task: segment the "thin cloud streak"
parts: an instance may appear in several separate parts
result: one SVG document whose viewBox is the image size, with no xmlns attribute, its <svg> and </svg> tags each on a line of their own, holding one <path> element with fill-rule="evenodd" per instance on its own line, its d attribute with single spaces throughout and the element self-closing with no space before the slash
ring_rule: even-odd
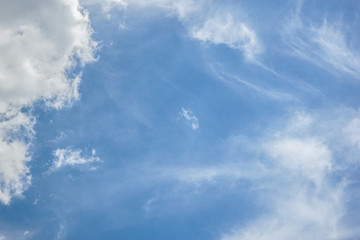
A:
<svg viewBox="0 0 360 240">
<path fill-rule="evenodd" d="M 245 80 L 242 78 L 226 73 L 220 72 L 215 69 L 215 67 L 211 67 L 212 72 L 213 72 L 218 79 L 231 86 L 231 87 L 238 88 L 242 85 L 256 92 L 262 96 L 264 96 L 275 100 L 282 101 L 293 101 L 297 100 L 297 98 L 289 93 L 278 90 L 267 88 L 261 86 Z"/>
</svg>

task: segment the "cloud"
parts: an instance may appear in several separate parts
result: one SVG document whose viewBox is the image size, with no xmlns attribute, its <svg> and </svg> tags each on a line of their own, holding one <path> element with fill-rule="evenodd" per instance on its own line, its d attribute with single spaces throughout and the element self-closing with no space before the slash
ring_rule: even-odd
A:
<svg viewBox="0 0 360 240">
<path fill-rule="evenodd" d="M 80 83 L 80 74 L 74 76 L 70 74 L 75 67 L 95 60 L 93 56 L 97 44 L 91 39 L 92 31 L 88 14 L 79 4 L 77 0 L 50 0 L 45 2 L 38 0 L 29 2 L 16 0 L 16 1 L 5 0 L 1 3 L 3 6 L 0 10 L 0 53 L 0 156 L 1 173 L 0 178 L 0 201 L 5 204 L 9 204 L 12 197 L 20 195 L 30 183 L 31 175 L 27 164 L 31 158 L 29 151 L 31 140 L 34 134 L 33 127 L 35 120 L 30 113 L 25 113 L 24 107 L 31 107 L 34 102 L 42 101 L 49 107 L 57 109 L 70 105 L 75 100 L 79 98 L 78 88 Z"/>
<path fill-rule="evenodd" d="M 181 23 L 183 23 L 188 32 L 190 37 L 194 39 L 216 45 L 222 44 L 234 49 L 241 51 L 248 60 L 254 60 L 255 56 L 261 53 L 262 49 L 261 45 L 255 32 L 244 20 L 239 13 L 238 5 L 235 6 L 236 11 L 233 9 L 226 9 L 221 5 L 214 1 L 192 0 L 126 0 L 122 1 L 116 0 L 106 0 L 106 5 L 110 11 L 111 6 L 115 7 L 121 5 L 126 5 L 129 9 L 132 7 L 139 7 L 144 8 L 155 7 L 164 11 L 171 15 L 176 16 Z M 83 0 L 86 2 L 101 2 L 97 0 Z"/>
<path fill-rule="evenodd" d="M 99 5 L 101 6 L 102 13 L 105 14 L 106 17 L 109 21 L 111 18 L 111 13 L 113 9 L 123 10 L 127 8 L 127 2 L 124 0 L 80 0 L 80 2 L 83 6 L 87 7 L 91 7 Z"/>
<path fill-rule="evenodd" d="M 22 193 L 29 185 L 31 181 L 30 171 L 26 163 L 31 160 L 28 153 L 29 145 L 29 141 L 33 136 L 33 126 L 35 123 L 35 119 L 24 113 L 14 111 L 0 114 L 0 194 L 0 203 L 9 204 L 12 196 L 20 197 Z"/>
<path fill-rule="evenodd" d="M 214 16 L 209 17 L 202 23 L 197 26 L 192 27 L 191 32 L 192 37 L 201 41 L 208 42 L 214 44 L 223 44 L 228 46 L 228 47 L 242 51 L 247 59 L 253 59 L 255 55 L 261 52 L 261 49 L 256 35 L 254 31 L 248 26 L 243 22 L 237 19 L 229 12 L 219 12 Z"/>
<path fill-rule="evenodd" d="M 19 141 L 14 141 L 9 143 L 2 141 L 0 144 L 0 176 L 1 184 L 0 197 L 0 201 L 5 204 L 9 204 L 12 196 L 20 196 L 30 183 L 32 177 L 27 173 L 29 173 L 29 169 L 26 164 L 30 159 L 27 155 L 27 146 L 23 142 Z"/>
<path fill-rule="evenodd" d="M 341 21 L 332 20 L 325 18 L 319 23 L 302 17 L 301 10 L 299 6 L 283 29 L 282 36 L 284 42 L 290 47 L 291 52 L 289 53 L 312 63 L 334 74 L 343 73 L 358 79 L 360 78 L 360 56 L 357 49 L 348 44 L 354 40 L 351 37 L 350 31 L 346 31 L 350 26 L 346 25 Z"/>
<path fill-rule="evenodd" d="M 63 239 L 66 234 L 66 229 L 64 224 L 60 224 L 56 233 L 56 240 L 60 240 Z"/>
<path fill-rule="evenodd" d="M 291 191 L 291 195 L 286 195 L 287 199 L 278 202 L 274 213 L 257 221 L 246 228 L 227 234 L 222 237 L 223 240 L 283 240 L 292 239 L 296 240 L 307 239 L 346 239 L 351 234 L 340 227 L 340 222 L 343 215 L 342 203 L 339 201 L 342 197 L 342 192 L 337 189 L 328 189 L 333 192 L 325 196 L 321 196 L 315 192 L 308 193 L 304 192 L 300 189 L 293 189 L 300 192 Z"/>
<path fill-rule="evenodd" d="M 360 148 L 360 118 L 354 118 L 349 122 L 343 130 L 344 133 L 346 137 L 350 142 L 351 144 L 356 146 Z"/>
<path fill-rule="evenodd" d="M 180 20 L 184 20 L 185 18 L 189 17 L 189 15 L 199 10 L 202 5 L 204 1 L 202 0 L 177 0 L 179 1 L 171 0 L 126 0 L 129 6 L 143 7 L 156 7 L 162 9 L 167 12 L 171 14 L 176 15 Z"/>
<path fill-rule="evenodd" d="M 216 70 L 216 68 L 212 66 L 211 69 L 212 73 L 214 73 L 217 78 L 227 84 L 228 84 L 232 87 L 239 89 L 239 86 L 244 86 L 248 89 L 252 90 L 263 96 L 276 100 L 283 101 L 287 101 L 296 100 L 296 98 L 290 94 L 279 90 L 267 87 L 262 86 L 246 80 L 240 77 L 220 71 Z"/>
<path fill-rule="evenodd" d="M 264 200 L 260 200 L 263 205 L 267 206 L 266 214 L 261 215 L 258 219 L 240 227 L 236 227 L 231 231 L 223 235 L 222 240 L 252 240 L 259 239 L 263 240 L 310 239 L 347 239 L 355 235 L 353 229 L 345 224 L 343 218 L 346 214 L 346 194 L 347 182 L 345 177 L 335 181 L 333 177 L 338 174 L 338 169 L 346 169 L 350 167 L 346 162 L 335 159 L 336 155 L 332 151 L 338 143 L 339 131 L 334 137 L 327 134 L 330 129 L 337 128 L 331 121 L 327 123 L 319 118 L 314 118 L 302 112 L 297 112 L 289 121 L 271 135 L 266 136 L 262 142 L 263 153 L 261 160 L 268 169 L 261 174 L 266 182 L 266 189 L 271 191 L 264 191 L 260 196 Z M 271 174 L 271 177 L 266 178 L 266 174 Z M 344 152 L 348 150 L 344 148 L 340 151 Z M 347 154 L 339 154 L 344 158 Z M 326 126 L 320 130 L 319 126 Z"/>
<path fill-rule="evenodd" d="M 57 170 L 66 166 L 88 165 L 95 162 L 100 162 L 100 158 L 96 156 L 96 152 L 93 148 L 91 155 L 88 157 L 82 157 L 82 151 L 78 149 L 75 149 L 68 148 L 64 149 L 58 149 L 54 151 L 53 156 L 54 154 L 53 164 L 51 170 L 52 171 L 53 171 Z"/>
<path fill-rule="evenodd" d="M 188 124 L 190 124 L 191 127 L 194 131 L 200 128 L 199 127 L 198 119 L 192 112 L 192 111 L 185 109 L 182 106 L 182 111 L 180 112 L 180 116 L 185 119 Z"/>
<path fill-rule="evenodd" d="M 79 77 L 72 77 L 67 74 L 78 62 L 86 63 L 94 60 L 93 54 L 96 44 L 91 38 L 92 33 L 87 12 L 81 9 L 77 1 L 57 0 L 50 0 L 45 3 L 41 1 L 34 1 L 30 4 L 18 4 L 13 1 L 2 3 L 8 7 L 2 9 L 0 20 L 2 24 L 0 30 L 2 37 L 0 44 L 1 53 L 0 63 L 0 112 L 6 112 L 10 104 L 12 108 L 27 106 L 38 100 L 44 100 L 50 106 L 59 108 L 67 104 L 73 99 L 78 99 L 77 89 L 80 81 Z"/>
<path fill-rule="evenodd" d="M 293 173 L 298 174 L 302 174 L 302 176 L 311 180 L 317 185 L 320 185 L 326 171 L 331 170 L 332 162 L 331 152 L 325 144 L 321 140 L 314 138 L 302 138 L 282 137 L 279 139 L 271 142 L 266 145 L 268 153 L 276 162 L 280 166 L 286 169 L 288 174 Z"/>
</svg>

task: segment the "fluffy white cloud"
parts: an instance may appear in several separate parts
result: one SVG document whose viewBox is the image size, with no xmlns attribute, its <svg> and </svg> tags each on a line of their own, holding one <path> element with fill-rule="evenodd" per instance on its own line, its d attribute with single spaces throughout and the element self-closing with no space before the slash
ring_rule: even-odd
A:
<svg viewBox="0 0 360 240">
<path fill-rule="evenodd" d="M 14 141 L 9 143 L 2 141 L 0 144 L 0 168 L 1 180 L 0 201 L 8 205 L 12 196 L 20 196 L 23 191 L 27 186 L 30 182 L 31 178 L 28 174 L 29 170 L 26 164 L 29 159 L 27 155 L 27 146 L 23 144 L 23 142 L 18 141 Z"/>
<path fill-rule="evenodd" d="M 78 64 L 84 64 L 94 60 L 93 55 L 96 44 L 91 38 L 92 32 L 87 12 L 82 9 L 76 0 L 23 1 L 17 0 L 4 0 L 0 9 L 0 61 L 0 163 L 1 167 L 0 182 L 1 190 L 0 199 L 2 203 L 8 204 L 12 196 L 19 196 L 29 183 L 31 177 L 26 163 L 30 160 L 29 143 L 33 134 L 32 127 L 35 121 L 32 116 L 22 112 L 22 108 L 31 106 L 35 101 L 43 101 L 49 106 L 57 109 L 69 104 L 79 97 L 78 88 L 80 81 L 80 77 L 71 75 L 72 69 Z"/>
<path fill-rule="evenodd" d="M 82 151 L 78 149 L 75 149 L 68 148 L 64 149 L 59 149 L 55 150 L 53 154 L 54 156 L 53 164 L 51 170 L 52 171 L 59 169 L 66 166 L 74 166 L 87 164 L 97 162 L 101 161 L 100 160 L 100 158 L 96 156 L 96 152 L 93 148 L 91 155 L 88 157 L 82 157 L 81 155 Z"/>
<path fill-rule="evenodd" d="M 184 118 L 190 125 L 193 130 L 197 130 L 199 127 L 198 119 L 192 112 L 192 111 L 182 108 L 182 111 L 180 112 L 180 116 Z"/>
<path fill-rule="evenodd" d="M 9 106 L 14 107 L 21 107 L 39 99 L 45 100 L 49 104 L 58 108 L 72 100 L 78 98 L 77 90 L 80 78 L 71 76 L 67 74 L 78 62 L 85 63 L 93 60 L 93 51 L 96 43 L 91 40 L 92 31 L 89 24 L 89 20 L 87 12 L 81 9 L 77 1 L 61 0 L 51 0 L 49 1 L 32 1 L 31 4 L 20 1 L 6 1 L 0 11 L 0 32 L 2 37 L 0 41 L 0 49 L 2 53 L 0 59 L 0 112 L 6 112 Z"/>
<path fill-rule="evenodd" d="M 35 122 L 34 119 L 20 112 L 11 113 L 7 112 L 2 115 L 0 123 L 0 186 L 1 184 L 0 193 L 0 201 L 5 204 L 9 204 L 12 196 L 20 196 L 24 189 L 29 185 L 31 178 L 28 174 L 29 173 L 29 169 L 26 164 L 30 159 L 27 152 L 28 144 L 21 140 L 23 135 L 30 137 L 32 136 L 32 127 Z"/>
</svg>

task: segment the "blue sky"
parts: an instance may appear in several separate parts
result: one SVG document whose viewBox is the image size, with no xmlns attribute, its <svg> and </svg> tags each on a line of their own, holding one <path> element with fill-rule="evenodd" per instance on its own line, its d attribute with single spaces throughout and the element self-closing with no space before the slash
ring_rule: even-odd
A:
<svg viewBox="0 0 360 240">
<path fill-rule="evenodd" d="M 186 239 L 253 240 L 322 239 L 353 240 L 359 238 L 360 186 L 359 182 L 360 126 L 359 98 L 360 80 L 359 1 L 305 1 L 129 0 L 57 0 L 41 1 L 4 0 L 0 9 L 0 119 L 0 239 L 128 239 Z"/>
</svg>

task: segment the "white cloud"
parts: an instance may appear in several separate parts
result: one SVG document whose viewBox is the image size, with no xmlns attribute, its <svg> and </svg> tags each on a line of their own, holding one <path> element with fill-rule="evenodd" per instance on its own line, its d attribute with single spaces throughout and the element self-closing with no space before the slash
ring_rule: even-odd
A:
<svg viewBox="0 0 360 240">
<path fill-rule="evenodd" d="M 92 29 L 89 24 L 88 14 L 81 9 L 77 1 L 61 0 L 53 0 L 45 2 L 33 0 L 31 4 L 20 4 L 10 0 L 2 4 L 8 6 L 0 11 L 0 32 L 2 36 L 0 43 L 0 49 L 2 53 L 0 59 L 0 112 L 6 112 L 10 104 L 12 108 L 26 106 L 40 99 L 44 100 L 53 107 L 58 108 L 72 100 L 78 98 L 79 77 L 67 77 L 67 71 L 71 70 L 79 61 L 85 63 L 93 60 L 93 51 L 97 44 L 91 40 Z"/>
<path fill-rule="evenodd" d="M 347 74 L 358 79 L 360 78 L 360 56 L 357 49 L 348 44 L 352 41 L 351 35 L 346 33 L 345 29 L 349 27 L 338 21 L 329 21 L 328 19 L 324 19 L 321 23 L 312 22 L 307 19 L 302 19 L 301 15 L 300 8 L 293 15 L 283 30 L 283 41 L 291 48 L 291 54 L 308 61 L 334 74 L 341 73 Z"/>
<path fill-rule="evenodd" d="M 343 213 L 341 198 L 342 198 L 342 192 L 335 189 L 329 189 L 332 193 L 325 196 L 321 196 L 315 192 L 307 193 L 299 189 L 294 189 L 283 200 L 278 202 L 275 211 L 268 217 L 261 218 L 250 226 L 240 230 L 236 230 L 229 234 L 223 235 L 222 240 L 285 240 L 292 239 L 296 240 L 309 239 L 345 239 L 350 236 L 350 232 L 345 231 L 342 227 L 340 223 Z M 295 190 L 299 191 L 296 194 Z"/>
<path fill-rule="evenodd" d="M 320 185 L 326 171 L 331 170 L 332 162 L 331 152 L 325 144 L 318 139 L 314 138 L 301 138 L 303 139 L 288 137 L 281 137 L 281 138 L 267 144 L 267 149 L 270 156 L 282 167 L 288 170 L 288 174 L 292 173 L 301 174 L 312 181 L 317 185 Z"/>
<path fill-rule="evenodd" d="M 223 44 L 228 46 L 234 49 L 240 50 L 244 53 L 245 57 L 249 59 L 253 59 L 255 55 L 261 52 L 261 49 L 256 36 L 255 32 L 248 26 L 243 22 L 237 19 L 229 12 L 219 12 L 214 16 L 209 17 L 202 23 L 197 26 L 192 27 L 191 32 L 192 37 L 201 41 L 209 42 L 213 44 Z"/>
<path fill-rule="evenodd" d="M 30 159 L 29 145 L 34 132 L 33 127 L 35 120 L 31 115 L 23 113 L 20 109 L 31 106 L 35 101 L 44 101 L 46 105 L 57 109 L 70 104 L 79 97 L 78 89 L 80 81 L 80 76 L 70 76 L 70 72 L 78 64 L 83 64 L 94 61 L 93 55 L 96 44 L 91 38 L 92 33 L 88 13 L 82 9 L 76 0 L 23 1 L 17 0 L 4 0 L 0 9 L 0 61 L 0 163 L 1 167 L 0 184 L 0 201 L 7 205 L 13 196 L 20 196 L 29 184 L 31 177 L 27 163 Z"/>
<path fill-rule="evenodd" d="M 360 118 L 353 118 L 343 130 L 345 135 L 350 142 L 351 144 L 355 145 L 360 148 Z"/>
<path fill-rule="evenodd" d="M 57 170 L 63 167 L 68 166 L 87 165 L 91 163 L 98 162 L 100 161 L 100 158 L 96 156 L 96 152 L 93 148 L 91 155 L 88 157 L 82 157 L 82 151 L 78 149 L 75 149 L 67 148 L 65 149 L 59 149 L 55 150 L 53 154 L 54 156 L 53 164 L 51 170 L 52 171 Z"/>
<path fill-rule="evenodd" d="M 184 118 L 194 131 L 198 129 L 199 127 L 198 119 L 192 112 L 192 111 L 185 109 L 182 107 L 182 111 L 180 112 L 180 116 Z"/>
<path fill-rule="evenodd" d="M 30 159 L 28 152 L 29 144 L 23 137 L 31 138 L 33 136 L 33 132 L 32 128 L 35 122 L 35 120 L 29 116 L 23 113 L 13 111 L 15 112 L 4 112 L 0 118 L 0 193 L 0 203 L 9 204 L 12 196 L 17 196 L 18 198 L 30 183 L 31 179 L 27 163 Z"/>
<path fill-rule="evenodd" d="M 296 112 L 292 118 L 290 120 L 286 130 L 288 132 L 294 132 L 309 128 L 313 123 L 313 118 L 309 115 L 303 112 Z"/>
<path fill-rule="evenodd" d="M 14 141 L 9 143 L 2 141 L 0 144 L 0 176 L 1 184 L 0 197 L 0 201 L 5 204 L 9 204 L 12 196 L 21 196 L 22 193 L 30 183 L 31 177 L 28 173 L 29 173 L 29 169 L 26 164 L 30 159 L 27 155 L 27 146 L 23 142 L 19 141 Z"/>
<path fill-rule="evenodd" d="M 328 135 L 328 131 L 338 128 L 332 122 L 328 123 L 310 116 L 302 112 L 297 112 L 287 123 L 282 125 L 281 130 L 277 131 L 271 136 L 265 136 L 262 146 L 264 147 L 263 157 L 264 166 L 267 166 L 267 170 L 260 173 L 266 181 L 266 187 L 272 191 L 263 191 L 261 203 L 268 208 L 267 213 L 261 216 L 256 220 L 237 228 L 223 235 L 222 240 L 255 240 L 320 239 L 347 239 L 355 234 L 351 226 L 347 226 L 343 219 L 346 214 L 346 196 L 345 192 L 347 185 L 346 179 L 334 181 L 333 176 L 337 174 L 338 169 L 344 169 L 348 168 L 346 161 L 336 161 L 335 156 L 332 151 L 338 144 L 339 132 L 334 136 Z M 346 154 L 341 154 L 340 157 L 346 157 Z M 319 125 L 325 128 L 319 129 Z M 340 151 L 347 151 L 346 148 Z"/>
</svg>

